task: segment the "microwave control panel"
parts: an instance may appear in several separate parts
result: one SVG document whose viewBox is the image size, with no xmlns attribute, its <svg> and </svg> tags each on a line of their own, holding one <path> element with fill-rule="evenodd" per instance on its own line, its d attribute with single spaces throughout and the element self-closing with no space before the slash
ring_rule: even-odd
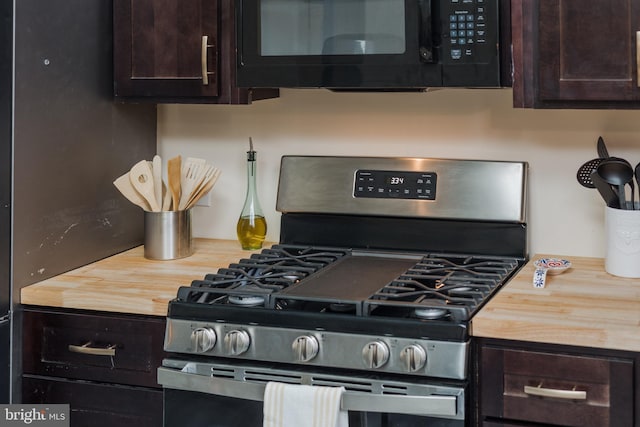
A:
<svg viewBox="0 0 640 427">
<path fill-rule="evenodd" d="M 355 176 L 354 197 L 359 198 L 385 198 L 412 199 L 435 200 L 437 176 L 435 172 L 386 171 L 376 170 L 357 170 Z"/>
<path fill-rule="evenodd" d="M 495 57 L 498 40 L 498 8 L 496 0 L 451 0 L 441 3 L 441 18 L 443 22 L 442 38 L 445 49 L 442 59 L 443 63 L 455 64 L 476 63 L 486 63 Z"/>
</svg>

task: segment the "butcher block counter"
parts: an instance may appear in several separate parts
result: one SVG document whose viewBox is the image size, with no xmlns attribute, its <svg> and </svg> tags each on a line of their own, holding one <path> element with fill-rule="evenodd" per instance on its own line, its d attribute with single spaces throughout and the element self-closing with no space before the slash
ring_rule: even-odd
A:
<svg viewBox="0 0 640 427">
<path fill-rule="evenodd" d="M 171 299 L 176 298 L 178 287 L 191 285 L 192 280 L 201 279 L 208 273 L 212 273 L 244 257 L 248 257 L 254 252 L 242 250 L 238 242 L 233 240 L 194 239 L 194 254 L 188 257 L 176 260 L 160 261 L 145 259 L 143 255 L 144 246 L 140 246 L 21 289 L 21 303 L 31 305 L 160 316 L 166 316 L 168 303 Z"/>
<path fill-rule="evenodd" d="M 472 336 L 544 343 L 633 351 L 640 352 L 640 279 L 630 279 L 617 277 L 604 272 L 604 259 L 581 257 L 563 257 L 548 255 L 535 255 L 528 264 L 489 301 L 473 319 L 471 328 Z M 547 275 L 546 288 L 534 288 L 532 284 L 534 269 L 533 262 L 541 258 L 563 258 L 571 260 L 572 268 L 558 275 Z"/>
</svg>

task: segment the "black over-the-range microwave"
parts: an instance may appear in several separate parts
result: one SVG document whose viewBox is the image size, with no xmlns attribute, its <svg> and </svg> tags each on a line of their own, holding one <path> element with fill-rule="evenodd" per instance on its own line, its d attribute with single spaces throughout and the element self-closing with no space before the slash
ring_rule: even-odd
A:
<svg viewBox="0 0 640 427">
<path fill-rule="evenodd" d="M 350 90 L 417 90 L 433 87 L 511 87 L 510 0 L 236 0 L 237 62 L 237 86 L 252 88 L 310 88 L 319 87 Z"/>
</svg>

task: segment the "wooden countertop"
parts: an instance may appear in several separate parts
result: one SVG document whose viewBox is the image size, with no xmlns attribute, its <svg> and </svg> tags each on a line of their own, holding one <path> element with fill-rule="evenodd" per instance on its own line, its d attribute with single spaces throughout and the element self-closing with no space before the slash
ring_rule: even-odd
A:
<svg viewBox="0 0 640 427">
<path fill-rule="evenodd" d="M 604 259 L 580 257 L 562 257 L 550 255 L 536 255 L 510 282 L 501 289 L 473 319 L 471 330 L 473 336 L 623 350 L 640 352 L 640 279 L 630 279 L 617 277 L 604 272 Z M 552 257 L 570 259 L 572 268 L 558 275 L 547 275 L 546 287 L 537 289 L 532 286 L 534 268 L 533 260 Z"/>
<path fill-rule="evenodd" d="M 482 308 L 472 321 L 471 330 L 473 336 L 634 351 L 640 351 L 640 279 L 617 278 L 604 272 L 604 261 L 598 258 L 568 257 L 573 265 L 571 269 L 559 275 L 548 275 L 546 288 L 538 289 L 532 287 L 533 261 L 550 255 L 539 255 L 531 258 L 530 262 Z M 175 298 L 178 288 L 243 258 L 251 255 L 252 251 L 243 251 L 235 240 L 194 239 L 195 251 L 193 255 L 183 259 L 167 261 L 154 261 L 143 258 L 143 246 L 127 251 L 21 289 L 22 304 L 162 316 L 166 316 L 168 302 Z"/>
<path fill-rule="evenodd" d="M 145 259 L 143 255 L 144 246 L 140 246 L 43 281 L 26 287 L 21 290 L 21 304 L 33 305 L 161 316 L 166 316 L 168 302 L 176 297 L 179 286 L 189 286 L 194 279 L 202 279 L 206 273 L 215 273 L 218 269 L 245 257 L 249 257 L 253 251 L 243 251 L 236 240 L 194 239 L 194 254 L 188 257 L 176 260 L 160 261 Z"/>
</svg>

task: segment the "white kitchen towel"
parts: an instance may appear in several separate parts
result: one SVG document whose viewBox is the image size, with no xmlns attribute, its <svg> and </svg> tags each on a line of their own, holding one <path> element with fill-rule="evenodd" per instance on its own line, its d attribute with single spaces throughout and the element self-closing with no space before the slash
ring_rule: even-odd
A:
<svg viewBox="0 0 640 427">
<path fill-rule="evenodd" d="M 344 387 L 331 387 L 287 384 L 276 382 L 269 382 L 266 386 L 264 398 L 264 418 L 263 427 L 348 427 L 348 412 L 341 409 L 341 399 L 344 392 Z"/>
</svg>

